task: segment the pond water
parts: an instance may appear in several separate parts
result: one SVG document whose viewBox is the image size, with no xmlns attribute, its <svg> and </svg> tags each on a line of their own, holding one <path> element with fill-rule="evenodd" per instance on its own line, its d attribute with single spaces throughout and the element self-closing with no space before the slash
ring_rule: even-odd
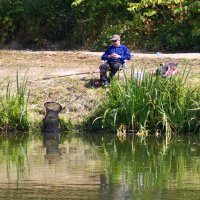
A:
<svg viewBox="0 0 200 200">
<path fill-rule="evenodd" d="M 34 134 L 27 137 L 22 136 L 18 137 L 14 136 L 8 139 L 0 139 L 0 198 L 5 200 L 10 199 L 62 199 L 85 200 L 125 200 L 134 199 L 139 200 L 154 199 L 177 200 L 200 199 L 200 140 L 198 136 L 192 137 L 184 137 L 176 138 L 166 145 L 162 139 L 149 137 L 145 140 L 141 138 L 134 137 L 121 141 L 116 137 L 110 134 L 94 134 L 81 137 L 76 136 L 50 135 Z"/>
</svg>

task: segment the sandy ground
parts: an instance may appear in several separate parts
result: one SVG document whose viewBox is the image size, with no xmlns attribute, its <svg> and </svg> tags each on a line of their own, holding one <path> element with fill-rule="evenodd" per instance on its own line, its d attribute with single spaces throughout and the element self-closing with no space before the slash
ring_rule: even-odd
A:
<svg viewBox="0 0 200 200">
<path fill-rule="evenodd" d="M 186 59 L 200 59 L 200 53 L 172 53 L 174 54 L 166 53 L 157 52 L 155 53 L 132 53 L 132 56 L 136 58 L 172 58 L 181 59 L 179 58 Z M 94 55 L 101 56 L 103 52 L 92 52 L 82 51 L 81 53 L 88 55 Z"/>
<path fill-rule="evenodd" d="M 24 74 L 27 70 L 27 74 L 30 80 L 35 80 L 48 77 L 60 76 L 65 75 L 69 75 L 75 73 L 88 72 L 98 72 L 98 67 L 101 62 L 100 58 L 103 52 L 74 51 L 0 51 L 0 77 L 2 78 L 15 76 L 17 69 L 20 74 Z M 133 59 L 129 62 L 129 66 L 137 64 L 138 59 L 141 60 L 143 59 L 144 64 L 146 65 L 145 61 L 148 61 L 145 59 L 152 59 L 156 62 L 162 62 L 163 59 L 173 61 L 177 61 L 177 59 L 195 60 L 199 60 L 195 63 L 200 66 L 200 57 L 200 53 L 184 53 L 168 54 L 156 53 L 148 54 L 136 53 L 132 53 Z M 140 62 L 139 66 L 142 64 Z"/>
<path fill-rule="evenodd" d="M 39 119 L 43 116 L 45 112 L 43 104 L 47 101 L 55 101 L 60 103 L 63 107 L 62 114 L 66 117 L 74 119 L 78 121 L 88 114 L 92 112 L 95 107 L 99 102 L 100 98 L 105 91 L 104 89 L 94 89 L 92 86 L 91 81 L 99 77 L 99 70 L 98 68 L 101 63 L 101 58 L 102 52 L 74 51 L 14 51 L 0 50 L 0 83 L 1 91 L 5 89 L 9 79 L 10 80 L 16 83 L 16 76 L 17 72 L 22 79 L 26 73 L 27 81 L 27 86 L 30 91 L 30 104 L 29 108 L 32 115 Z M 191 68 L 190 76 L 193 84 L 199 84 L 200 74 L 200 53 L 181 53 L 171 54 L 155 53 L 149 54 L 133 53 L 133 59 L 127 63 L 130 71 L 132 67 L 154 72 L 158 68 L 160 63 L 167 62 L 174 62 L 179 63 L 179 70 L 182 71 L 186 68 Z"/>
</svg>

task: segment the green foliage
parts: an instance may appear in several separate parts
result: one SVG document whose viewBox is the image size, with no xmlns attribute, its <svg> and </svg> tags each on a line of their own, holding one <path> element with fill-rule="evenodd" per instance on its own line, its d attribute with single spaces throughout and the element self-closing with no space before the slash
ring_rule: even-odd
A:
<svg viewBox="0 0 200 200">
<path fill-rule="evenodd" d="M 172 132 L 179 133 L 183 133 L 193 131 L 195 131 L 199 122 L 198 113 L 194 111 L 199 107 L 200 97 L 200 87 L 194 88 L 188 88 L 185 84 L 185 79 L 189 75 L 185 73 L 182 77 L 163 78 L 159 76 L 154 76 L 151 74 L 145 73 L 145 77 L 142 81 L 137 79 L 133 75 L 129 78 L 126 77 L 125 84 L 122 85 L 118 82 L 114 80 L 111 87 L 108 91 L 104 100 L 97 110 L 96 113 L 97 120 L 101 119 L 102 127 L 108 127 L 117 128 L 122 124 L 126 125 L 130 129 L 134 131 L 143 130 L 147 130 L 151 132 L 151 130 L 159 130 L 166 133 L 169 137 Z"/>
<path fill-rule="evenodd" d="M 121 34 L 124 42 L 132 49 L 137 49 L 155 51 L 199 51 L 200 41 L 200 19 L 199 15 L 200 9 L 200 1 L 182 0 L 146 0 L 136 1 L 126 0 L 122 1 L 118 0 L 111 1 L 107 0 L 42 0 L 1 0 L 0 5 L 0 45 L 8 44 L 14 40 L 24 47 L 32 47 L 32 45 L 38 48 L 47 48 L 49 43 L 63 41 L 63 46 L 67 48 L 74 47 L 78 48 L 82 47 L 94 50 L 104 50 L 109 44 L 108 38 L 110 34 L 117 33 Z"/>
<path fill-rule="evenodd" d="M 6 43 L 14 40 L 18 41 L 24 45 L 24 46 L 33 44 L 34 43 L 37 45 L 45 42 L 45 40 L 53 41 L 54 40 L 60 40 L 57 38 L 63 39 L 65 36 L 66 20 L 68 16 L 69 12 L 68 11 L 70 7 L 70 1 L 68 4 L 64 1 L 60 0 L 59 1 L 55 0 L 51 1 L 52 0 L 46 0 L 42 1 L 38 0 L 10 0 L 6 1 L 2 0 L 0 7 L 1 12 L 0 13 L 0 22 L 4 36 L 0 40 L 1 41 Z"/>
<path fill-rule="evenodd" d="M 146 1 L 142 1 L 139 3 L 129 3 L 129 7 L 128 10 L 142 17 L 144 22 L 144 26 L 146 30 L 146 41 L 143 47 L 148 50 L 154 50 L 177 51 L 177 50 L 181 51 L 189 49 L 197 51 L 199 50 L 200 39 L 199 30 L 199 23 L 200 1 L 180 0 L 168 0 L 170 1 L 160 0 L 155 1 L 153 0 Z"/>
<path fill-rule="evenodd" d="M 111 35 L 116 34 L 114 33 L 123 34 L 123 30 L 123 26 L 116 24 L 118 25 L 114 25 L 109 27 L 104 30 L 106 31 L 102 31 L 100 35 L 97 40 L 98 41 L 95 41 L 92 47 L 92 50 L 100 51 L 104 49 L 105 50 L 110 44 L 110 39 Z M 123 40 L 123 35 L 122 36 L 122 42 Z"/>
<path fill-rule="evenodd" d="M 0 128 L 1 132 L 6 133 L 10 131 L 27 131 L 29 126 L 27 108 L 29 96 L 29 92 L 27 90 L 26 85 L 26 81 L 25 77 L 22 83 L 21 83 L 18 78 L 18 74 L 17 73 L 16 84 L 16 89 L 17 90 L 13 91 L 10 85 L 10 82 L 8 83 L 6 93 L 0 95 L 0 102 L 1 106 L 0 111 Z"/>
<path fill-rule="evenodd" d="M 68 133 L 72 133 L 74 129 L 74 127 L 70 119 L 66 119 L 63 117 L 61 117 L 60 120 L 60 131 L 67 131 Z"/>
</svg>

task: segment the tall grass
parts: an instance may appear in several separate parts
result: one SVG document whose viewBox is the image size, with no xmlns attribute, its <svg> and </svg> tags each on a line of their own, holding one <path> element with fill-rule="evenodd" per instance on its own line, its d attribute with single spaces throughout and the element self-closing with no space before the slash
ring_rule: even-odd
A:
<svg viewBox="0 0 200 200">
<path fill-rule="evenodd" d="M 94 125 L 100 118 L 102 127 L 110 127 L 114 129 L 118 128 L 122 124 L 126 125 L 129 130 L 138 131 L 144 130 L 150 132 L 156 130 L 166 133 L 166 136 L 170 137 L 172 132 L 175 133 L 179 133 L 194 132 L 197 128 L 199 122 L 198 109 L 200 106 L 200 86 L 194 87 L 193 86 L 187 87 L 186 80 L 189 72 L 184 71 L 182 76 L 176 76 L 165 78 L 147 73 L 146 72 L 143 80 L 134 79 L 134 69 L 130 77 L 125 76 L 125 80 L 124 84 L 119 84 L 121 83 L 113 79 L 111 86 L 101 104 L 97 109 L 95 114 L 96 116 L 96 120 L 94 120 Z"/>
<path fill-rule="evenodd" d="M 27 89 L 27 82 L 26 77 L 25 75 L 21 83 L 19 79 L 18 73 L 17 72 L 16 79 L 16 87 L 14 90 L 11 86 L 10 80 L 7 85 L 6 91 L 1 93 L 0 96 L 0 131 L 4 133 L 6 133 L 10 131 L 24 131 L 28 130 L 29 125 L 28 118 L 27 107 L 29 96 L 29 92 Z"/>
</svg>

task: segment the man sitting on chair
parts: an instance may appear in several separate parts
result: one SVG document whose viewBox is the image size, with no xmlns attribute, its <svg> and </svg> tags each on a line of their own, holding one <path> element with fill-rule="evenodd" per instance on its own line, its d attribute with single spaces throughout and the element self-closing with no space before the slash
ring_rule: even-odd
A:
<svg viewBox="0 0 200 200">
<path fill-rule="evenodd" d="M 102 61 L 107 61 L 100 65 L 100 79 L 102 86 L 106 86 L 105 87 L 109 86 L 109 81 L 107 75 L 107 70 L 110 70 L 110 77 L 113 77 L 122 65 L 124 64 L 125 60 L 129 60 L 131 59 L 131 55 L 129 50 L 125 45 L 121 45 L 120 42 L 120 36 L 116 34 L 114 34 L 111 39 L 112 43 L 112 45 L 107 48 L 107 49 L 101 57 Z"/>
</svg>

